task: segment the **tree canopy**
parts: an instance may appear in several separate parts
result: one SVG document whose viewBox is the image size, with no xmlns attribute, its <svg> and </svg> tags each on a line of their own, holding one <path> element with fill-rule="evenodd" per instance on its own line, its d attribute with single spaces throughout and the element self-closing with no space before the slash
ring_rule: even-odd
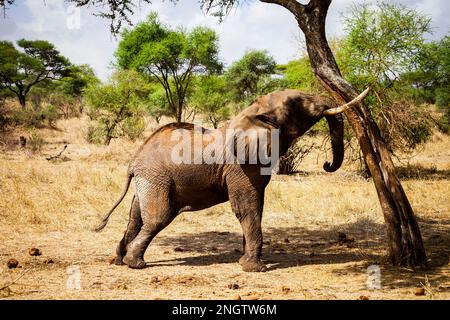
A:
<svg viewBox="0 0 450 320">
<path fill-rule="evenodd" d="M 413 88 L 412 93 L 416 99 L 435 104 L 441 107 L 448 107 L 450 103 L 450 36 L 446 36 L 440 40 L 429 43 L 424 43 L 420 51 L 417 56 L 417 62 L 418 66 L 416 69 L 402 75 L 402 79 L 405 83 L 412 84 Z"/>
<path fill-rule="evenodd" d="M 219 73 L 223 68 L 218 56 L 218 38 L 214 30 L 204 27 L 198 27 L 188 32 L 179 28 L 175 30 L 162 24 L 154 12 L 148 16 L 147 20 L 139 24 L 133 29 L 127 29 L 123 32 L 121 41 L 116 52 L 117 64 L 122 69 L 134 69 L 146 76 L 159 82 L 164 89 L 172 114 L 179 123 L 182 119 L 182 114 L 190 84 L 194 75 Z"/>
<path fill-rule="evenodd" d="M 354 77 L 366 78 L 366 82 L 371 84 L 398 80 L 401 74 L 411 70 L 417 65 L 417 57 L 423 46 L 425 34 L 430 32 L 430 19 L 417 11 L 402 5 L 385 2 L 378 2 L 374 8 L 365 3 L 354 5 L 344 19 L 344 30 L 348 33 L 341 46 L 339 56 L 340 64 L 343 68 L 343 73 L 348 76 L 350 81 L 354 82 Z"/>
<path fill-rule="evenodd" d="M 304 56 L 296 60 L 290 61 L 286 64 L 277 66 L 278 70 L 283 74 L 287 82 L 287 86 L 290 88 L 297 89 L 308 92 L 319 92 L 320 86 L 315 78 L 310 66 L 310 62 L 308 57 Z"/>
<path fill-rule="evenodd" d="M 139 124 L 140 120 L 138 116 L 141 111 L 150 91 L 148 83 L 135 71 L 122 70 L 115 73 L 106 84 L 95 84 L 89 87 L 86 93 L 86 96 L 92 117 L 98 122 L 98 127 L 91 132 L 97 137 L 91 137 L 92 141 L 97 142 L 102 139 L 104 144 L 108 145 L 112 139 L 130 133 L 130 128 L 132 132 L 131 138 L 136 138 L 141 132 L 135 132 L 134 127 Z"/>
<path fill-rule="evenodd" d="M 225 75 L 229 87 L 230 87 L 233 100 L 241 102 L 243 101 L 248 102 L 252 100 L 257 96 L 263 94 L 267 87 L 270 87 L 271 81 L 271 75 L 275 74 L 276 70 L 276 64 L 275 60 L 267 51 L 255 50 L 247 51 L 242 58 L 236 61 L 230 66 Z"/>
<path fill-rule="evenodd" d="M 48 80 L 58 80 L 66 76 L 70 75 L 71 65 L 68 59 L 61 55 L 54 45 L 46 41 L 40 40 L 29 40 L 21 39 L 16 43 L 23 51 L 19 51 L 11 42 L 5 41 L 0 41 L 0 82 L 2 86 L 7 88 L 17 96 L 21 105 L 25 108 L 27 95 L 30 91 L 32 87 L 41 82 Z"/>
<path fill-rule="evenodd" d="M 231 103 L 225 78 L 222 76 L 210 75 L 212 76 L 205 76 L 197 78 L 195 85 L 190 101 L 191 106 L 197 111 L 203 114 L 212 125 L 216 129 L 220 122 L 229 119 L 232 113 L 230 105 Z"/>
</svg>

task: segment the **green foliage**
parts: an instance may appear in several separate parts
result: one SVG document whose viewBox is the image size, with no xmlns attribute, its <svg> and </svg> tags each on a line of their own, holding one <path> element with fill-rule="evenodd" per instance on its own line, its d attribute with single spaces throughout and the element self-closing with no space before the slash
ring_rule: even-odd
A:
<svg viewBox="0 0 450 320">
<path fill-rule="evenodd" d="M 212 29 L 202 27 L 198 27 L 189 32 L 180 29 L 174 30 L 164 25 L 160 22 L 156 13 L 151 13 L 145 22 L 140 23 L 133 29 L 124 31 L 116 53 L 117 65 L 123 69 L 133 69 L 155 81 L 159 82 L 164 88 L 171 115 L 180 123 L 182 114 L 194 74 L 208 74 L 220 72 L 222 67 L 218 57 L 218 37 Z"/>
<path fill-rule="evenodd" d="M 51 127 L 55 127 L 55 123 L 58 118 L 58 113 L 57 108 L 53 105 L 49 104 L 49 105 L 42 109 L 41 113 L 41 117 L 45 119 Z"/>
<path fill-rule="evenodd" d="M 233 101 L 247 104 L 253 100 L 258 96 L 266 93 L 275 87 L 273 83 L 278 82 L 270 77 L 276 73 L 276 63 L 274 59 L 267 51 L 252 50 L 245 53 L 243 57 L 239 60 L 234 62 L 230 67 L 225 74 L 226 80 L 230 89 L 231 97 Z"/>
<path fill-rule="evenodd" d="M 389 147 L 393 151 L 403 151 L 407 152 L 430 139 L 435 121 L 429 116 L 429 111 L 419 105 L 427 100 L 422 92 L 426 91 L 428 86 L 435 81 L 436 74 L 428 71 L 419 72 L 420 68 L 430 58 L 426 58 L 429 45 L 425 43 L 424 36 L 430 29 L 430 19 L 414 10 L 401 5 L 384 2 L 378 2 L 375 9 L 367 4 L 354 5 L 344 21 L 347 37 L 339 42 L 336 57 L 345 78 L 361 91 L 368 85 L 372 86 L 371 94 L 364 100 L 378 124 Z M 434 65 L 423 69 L 433 70 Z"/>
<path fill-rule="evenodd" d="M 131 25 L 131 21 L 129 18 L 129 16 L 134 14 L 135 4 L 135 0 L 72 0 L 66 0 L 69 2 L 74 4 L 79 7 L 88 6 L 106 7 L 110 11 L 101 11 L 95 14 L 100 17 L 110 20 L 110 30 L 113 35 L 117 35 L 122 27 L 122 23 L 125 22 Z M 151 0 L 139 0 L 140 2 L 151 3 Z M 7 0 L 12 1 L 14 0 Z"/>
<path fill-rule="evenodd" d="M 6 100 L 11 97 L 12 93 L 10 91 L 3 88 L 2 88 L 0 84 L 0 131 L 5 131 L 11 123 L 12 122 L 10 109 L 8 108 Z"/>
<path fill-rule="evenodd" d="M 302 58 L 288 62 L 287 64 L 278 66 L 278 69 L 283 73 L 286 80 L 289 88 L 302 90 L 303 91 L 313 93 L 317 93 L 320 91 L 320 87 L 312 71 L 309 59 L 308 57 L 302 57 Z"/>
<path fill-rule="evenodd" d="M 132 141 L 134 141 L 141 137 L 144 131 L 146 126 L 145 121 L 143 117 L 134 116 L 132 117 L 126 118 L 123 122 L 121 128 L 122 131 L 124 136 L 125 136 Z"/>
<path fill-rule="evenodd" d="M 446 36 L 441 40 L 423 44 L 422 48 L 417 57 L 418 65 L 416 69 L 410 72 L 406 73 L 402 76 L 402 82 L 407 86 L 414 97 L 422 102 L 434 103 L 445 110 L 449 107 L 450 103 L 450 36 Z"/>
<path fill-rule="evenodd" d="M 158 124 L 162 117 L 171 115 L 169 103 L 168 103 L 165 90 L 161 85 L 154 85 L 148 99 L 148 101 L 146 104 L 146 109 L 147 113 L 155 119 Z"/>
<path fill-rule="evenodd" d="M 149 94 L 150 90 L 148 83 L 135 71 L 122 70 L 115 73 L 107 84 L 99 84 L 89 87 L 86 93 L 86 97 L 91 113 L 97 122 L 97 128 L 88 130 L 87 141 L 95 141 L 94 137 L 102 136 L 104 144 L 108 145 L 113 138 L 123 136 L 127 136 L 135 139 L 143 130 L 143 126 L 139 119 L 142 115 L 143 106 Z"/>
<path fill-rule="evenodd" d="M 54 128 L 56 121 L 59 117 L 56 107 L 50 104 L 45 105 L 36 108 L 30 108 L 26 110 L 22 109 L 16 109 L 10 110 L 8 114 L 9 118 L 9 122 L 11 126 L 24 126 L 28 128 L 41 128 L 47 125 L 48 126 Z"/>
<path fill-rule="evenodd" d="M 214 128 L 217 128 L 220 122 L 229 119 L 232 113 L 229 94 L 228 94 L 226 82 L 223 76 L 204 76 L 197 79 L 194 91 L 189 102 L 195 110 L 205 115 Z"/>
<path fill-rule="evenodd" d="M 93 85 L 100 83 L 100 80 L 96 76 L 93 70 L 90 66 L 86 64 L 80 65 L 72 65 L 70 68 L 70 75 L 62 79 L 57 85 L 56 90 L 68 96 L 73 97 L 81 97 L 85 91 L 88 86 Z"/>
<path fill-rule="evenodd" d="M 11 42 L 5 41 L 0 41 L 0 85 L 6 88 L 12 92 L 17 96 L 22 107 L 25 107 L 27 94 L 29 93 L 33 86 L 45 81 L 57 80 L 70 75 L 70 62 L 55 49 L 54 45 L 46 41 L 40 40 L 33 41 L 22 39 L 16 43 L 22 51 L 17 50 Z"/>
<path fill-rule="evenodd" d="M 444 133 L 449 134 L 450 132 L 450 108 L 447 108 L 446 112 L 437 120 L 436 124 L 439 130 Z"/>
<path fill-rule="evenodd" d="M 218 17 L 221 22 L 223 18 L 223 17 L 227 15 L 234 7 L 238 6 L 241 1 L 239 0 L 200 0 L 199 2 L 203 10 L 209 13 L 213 16 Z"/>
<path fill-rule="evenodd" d="M 405 6 L 381 1 L 374 8 L 364 3 L 353 6 L 349 14 L 345 17 L 344 27 L 348 35 L 341 45 L 340 52 L 338 59 L 344 75 L 355 85 L 368 84 L 388 83 L 399 78 L 400 74 L 410 70 L 414 66 L 417 56 L 421 49 L 424 42 L 424 34 L 430 32 L 430 19 L 415 10 Z"/>
</svg>

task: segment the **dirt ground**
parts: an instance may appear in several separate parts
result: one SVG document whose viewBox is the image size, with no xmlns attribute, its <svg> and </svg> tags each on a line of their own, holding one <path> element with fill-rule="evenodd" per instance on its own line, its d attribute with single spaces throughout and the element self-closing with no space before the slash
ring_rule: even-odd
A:
<svg viewBox="0 0 450 320">
<path fill-rule="evenodd" d="M 128 159 L 141 143 L 116 140 L 108 147 L 85 144 L 83 136 L 87 125 L 85 120 L 72 119 L 58 122 L 58 130 L 43 129 L 39 131 L 47 142 L 41 152 L 33 153 L 14 144 L 21 132 L 17 132 L 3 141 L 0 157 L 0 298 L 9 299 L 367 299 L 450 299 L 450 137 L 438 134 L 409 161 L 409 166 L 398 164 L 402 183 L 416 213 L 423 235 L 430 264 L 430 270 L 422 271 L 391 267 L 387 259 L 384 222 L 372 181 L 360 177 L 348 164 L 332 175 L 321 171 L 324 156 L 323 152 L 311 154 L 301 165 L 302 172 L 293 176 L 274 176 L 268 187 L 263 222 L 264 241 L 263 258 L 270 270 L 264 273 L 244 273 L 237 262 L 242 253 L 242 235 L 240 226 L 227 203 L 202 211 L 182 214 L 153 240 L 145 256 L 149 268 L 134 271 L 124 266 L 110 265 L 110 260 L 126 226 L 131 191 L 102 233 L 90 231 L 118 197 L 124 181 Z M 44 157 L 57 153 L 64 144 L 68 145 L 63 161 L 48 162 Z M 12 258 L 18 260 L 20 267 L 9 269 L 6 264 Z M 42 256 L 30 256 L 29 248 L 40 248 Z M 370 271 L 379 268 L 379 288 Z"/>
</svg>

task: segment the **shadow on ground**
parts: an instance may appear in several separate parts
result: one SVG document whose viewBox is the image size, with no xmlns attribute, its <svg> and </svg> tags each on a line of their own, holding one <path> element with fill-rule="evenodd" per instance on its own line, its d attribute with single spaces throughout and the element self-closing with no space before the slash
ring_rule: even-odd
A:
<svg viewBox="0 0 450 320">
<path fill-rule="evenodd" d="M 397 177 L 403 181 L 408 180 L 450 180 L 450 170 L 439 170 L 434 167 L 425 167 L 417 165 L 409 165 L 411 166 L 396 167 L 396 171 Z M 328 174 L 323 171 L 295 171 L 290 174 L 286 175 L 275 175 L 272 180 L 279 181 L 288 180 L 293 178 L 299 178 L 313 176 L 327 176 Z M 351 172 L 351 175 L 358 176 L 362 177 L 366 179 L 370 179 L 370 177 L 363 174 L 359 174 L 355 172 Z"/>
<path fill-rule="evenodd" d="M 434 167 L 430 168 L 425 167 L 421 166 L 408 166 L 404 167 L 400 167 L 396 168 L 396 172 L 398 177 L 402 180 L 450 180 L 450 170 L 439 170 Z"/>
<path fill-rule="evenodd" d="M 353 223 L 340 225 L 331 229 L 311 230 L 307 228 L 289 227 L 269 228 L 264 231 L 263 259 L 269 267 L 269 271 L 305 265 L 317 265 L 355 263 L 337 267 L 334 272 L 348 275 L 353 272 L 361 274 L 367 266 L 374 264 L 378 265 L 382 268 L 383 278 L 383 285 L 396 287 L 416 285 L 419 281 L 423 282 L 425 273 L 431 282 L 449 280 L 450 235 L 450 220 L 443 220 L 423 219 L 419 220 L 430 264 L 429 270 L 423 271 L 414 271 L 406 268 L 392 267 L 387 258 L 386 244 L 384 233 L 384 226 L 367 219 L 362 219 Z M 204 266 L 223 263 L 235 263 L 242 254 L 242 235 L 237 233 L 221 232 L 203 232 L 195 234 L 186 234 L 175 237 L 162 237 L 157 240 L 159 245 L 170 247 L 179 252 L 187 252 L 189 256 L 172 259 L 160 259 L 151 261 L 149 265 L 170 265 L 177 264 L 193 266 Z M 343 243 L 339 241 L 338 231 L 347 235 L 349 241 Z"/>
</svg>

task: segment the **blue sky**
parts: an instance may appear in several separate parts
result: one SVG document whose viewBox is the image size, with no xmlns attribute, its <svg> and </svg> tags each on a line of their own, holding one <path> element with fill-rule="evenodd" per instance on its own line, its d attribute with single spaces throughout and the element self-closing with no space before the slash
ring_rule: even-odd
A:
<svg viewBox="0 0 450 320">
<path fill-rule="evenodd" d="M 188 29 L 200 25 L 211 27 L 220 35 L 221 60 L 228 64 L 241 57 L 247 49 L 267 49 L 280 64 L 299 57 L 301 50 L 300 40 L 302 36 L 293 17 L 286 9 L 257 1 L 247 1 L 228 16 L 223 23 L 219 23 L 217 18 L 205 15 L 200 9 L 197 0 L 181 0 L 175 5 L 168 1 L 155 0 L 151 5 L 142 4 L 136 11 L 132 19 L 134 23 L 142 21 L 151 10 L 158 12 L 163 22 L 174 27 L 182 25 Z M 6 12 L 6 18 L 0 17 L 0 39 L 14 41 L 21 38 L 32 39 L 45 39 L 55 44 L 58 49 L 74 63 L 89 63 L 101 79 L 105 80 L 112 71 L 111 62 L 118 42 L 110 34 L 108 21 L 93 16 L 94 8 L 83 8 L 79 11 L 80 27 L 75 23 L 73 11 L 63 0 L 44 0 L 26 0 L 17 0 L 17 3 Z M 450 0 L 398 0 L 397 2 L 416 9 L 432 18 L 433 35 L 427 36 L 431 39 L 438 39 L 450 32 L 450 20 L 447 16 L 450 12 Z M 365 2 L 361 0 L 334 0 L 331 5 L 327 19 L 327 28 L 328 36 L 339 36 L 343 35 L 342 24 L 342 14 L 354 3 Z"/>
</svg>

